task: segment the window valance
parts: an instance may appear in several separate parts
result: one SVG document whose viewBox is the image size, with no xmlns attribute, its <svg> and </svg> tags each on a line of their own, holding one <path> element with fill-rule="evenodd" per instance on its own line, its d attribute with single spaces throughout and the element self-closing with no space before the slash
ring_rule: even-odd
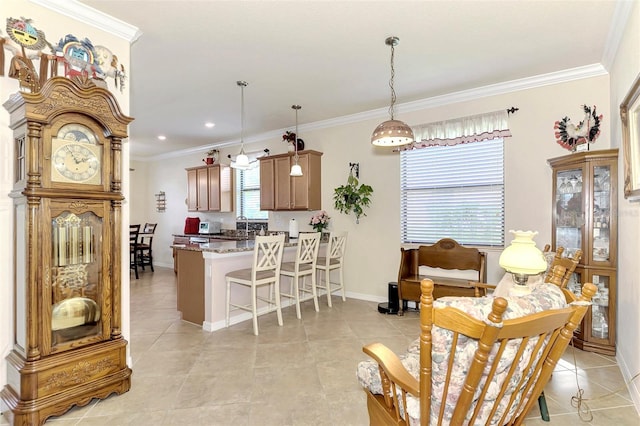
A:
<svg viewBox="0 0 640 426">
<path fill-rule="evenodd" d="M 508 126 L 508 114 L 506 110 L 493 111 L 495 112 L 486 113 L 438 122 L 429 123 L 412 127 L 416 141 L 404 149 L 423 148 L 428 146 L 441 145 L 456 145 L 462 143 L 476 142 L 498 138 L 510 137 L 511 133 Z"/>
</svg>

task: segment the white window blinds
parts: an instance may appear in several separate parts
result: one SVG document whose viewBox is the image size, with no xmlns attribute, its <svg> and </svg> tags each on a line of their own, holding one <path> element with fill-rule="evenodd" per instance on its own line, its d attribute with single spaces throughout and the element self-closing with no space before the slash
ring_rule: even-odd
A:
<svg viewBox="0 0 640 426">
<path fill-rule="evenodd" d="M 268 219 L 268 211 L 260 211 L 260 169 L 259 166 L 245 170 L 238 169 L 236 183 L 237 181 L 236 191 L 237 197 L 238 215 L 247 217 L 249 219 Z"/>
<path fill-rule="evenodd" d="M 476 143 L 464 143 L 455 145 L 433 146 L 423 149 L 408 150 L 400 152 L 401 170 L 401 235 L 403 243 L 434 243 L 442 238 L 449 237 L 464 245 L 485 246 L 502 246 L 504 242 L 504 171 L 503 138 L 497 138 Z"/>
</svg>

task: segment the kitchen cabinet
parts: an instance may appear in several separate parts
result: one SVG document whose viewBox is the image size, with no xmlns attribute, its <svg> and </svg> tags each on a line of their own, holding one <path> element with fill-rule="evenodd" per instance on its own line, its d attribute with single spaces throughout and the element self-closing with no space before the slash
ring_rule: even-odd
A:
<svg viewBox="0 0 640 426">
<path fill-rule="evenodd" d="M 260 158 L 260 190 L 261 194 L 260 205 L 261 210 L 285 211 L 290 210 L 321 210 L 321 152 L 308 150 L 298 152 L 298 162 L 304 175 L 293 177 L 289 175 L 291 167 L 295 162 L 294 153 L 288 153 Z"/>
<path fill-rule="evenodd" d="M 201 251 L 195 251 L 178 249 L 176 254 L 177 256 L 177 309 L 181 314 L 181 319 L 201 326 L 204 320 L 204 284 L 205 280 L 204 271 L 204 260 Z"/>
<path fill-rule="evenodd" d="M 186 169 L 187 173 L 187 203 L 188 211 L 213 212 L 231 212 L 233 209 L 233 174 L 231 168 L 226 165 L 218 164 L 191 168 Z"/>
<path fill-rule="evenodd" d="M 605 150 L 582 152 L 548 160 L 553 170 L 553 202 L 552 247 L 564 247 L 566 256 L 572 256 L 578 248 L 584 252 L 573 278 L 567 286 L 578 295 L 584 282 L 591 282 L 599 288 L 593 299 L 593 303 L 574 336 L 574 343 L 579 349 L 615 356 L 616 314 L 617 231 L 617 179 L 618 149 Z"/>
</svg>

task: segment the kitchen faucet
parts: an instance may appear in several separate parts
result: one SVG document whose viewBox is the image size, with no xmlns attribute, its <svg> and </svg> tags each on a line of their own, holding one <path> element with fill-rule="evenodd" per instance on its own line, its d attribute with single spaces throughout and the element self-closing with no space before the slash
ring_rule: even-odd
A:
<svg viewBox="0 0 640 426">
<path fill-rule="evenodd" d="M 236 218 L 237 221 L 244 221 L 245 225 L 245 235 L 248 239 L 249 233 L 249 222 L 247 217 L 242 215 Z"/>
</svg>

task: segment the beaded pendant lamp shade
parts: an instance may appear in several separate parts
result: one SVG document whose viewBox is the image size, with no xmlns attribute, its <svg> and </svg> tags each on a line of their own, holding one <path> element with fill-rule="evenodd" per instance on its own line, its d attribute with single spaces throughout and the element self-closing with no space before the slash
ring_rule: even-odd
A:
<svg viewBox="0 0 640 426">
<path fill-rule="evenodd" d="M 399 120 L 394 119 L 394 105 L 396 101 L 396 96 L 394 86 L 394 78 L 395 74 L 394 65 L 394 48 L 399 42 L 399 38 L 392 36 L 385 39 L 385 44 L 391 47 L 391 76 L 389 85 L 391 89 L 391 103 L 389 108 L 389 112 L 391 119 L 384 122 L 377 126 L 372 135 L 371 140 L 372 144 L 378 146 L 397 146 L 409 144 L 414 141 L 414 135 L 412 129 L 405 123 Z"/>
</svg>

